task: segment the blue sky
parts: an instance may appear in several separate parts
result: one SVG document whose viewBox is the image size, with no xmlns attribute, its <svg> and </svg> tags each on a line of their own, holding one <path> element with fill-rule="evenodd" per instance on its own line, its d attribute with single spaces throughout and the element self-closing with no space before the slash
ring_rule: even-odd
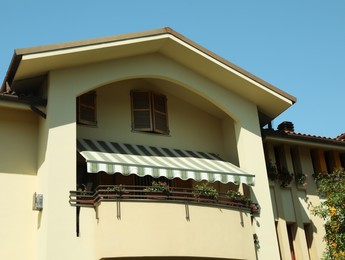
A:
<svg viewBox="0 0 345 260">
<path fill-rule="evenodd" d="M 273 121 L 274 128 L 282 121 L 293 121 L 296 132 L 333 137 L 345 132 L 344 108 L 345 66 L 345 0 L 326 1 L 296 0 L 285 1 L 261 0 L 240 0 L 176 0 L 172 1 L 156 0 L 102 0 L 98 1 L 80 0 L 41 1 L 14 0 L 1 2 L 0 31 L 0 78 L 2 82 L 12 57 L 14 49 L 77 40 L 155 29 L 168 26 L 192 40 L 297 98 L 297 103 Z"/>
</svg>

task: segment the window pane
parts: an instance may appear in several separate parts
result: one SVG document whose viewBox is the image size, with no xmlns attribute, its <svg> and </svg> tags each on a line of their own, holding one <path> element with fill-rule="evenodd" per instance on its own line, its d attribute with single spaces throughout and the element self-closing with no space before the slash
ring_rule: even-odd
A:
<svg viewBox="0 0 345 260">
<path fill-rule="evenodd" d="M 81 104 L 87 106 L 92 106 L 93 108 L 95 101 L 95 95 L 92 93 L 89 93 L 85 94 L 81 96 L 80 95 L 80 100 Z"/>
<path fill-rule="evenodd" d="M 154 110 L 159 111 L 163 113 L 166 113 L 166 97 L 162 95 L 154 95 Z"/>
<path fill-rule="evenodd" d="M 78 117 L 78 123 L 80 123 L 90 125 L 95 125 L 97 124 L 96 103 L 96 94 L 94 91 L 87 93 L 80 96 L 77 101 L 78 106 L 77 110 L 78 114 L 77 119 Z"/>
<path fill-rule="evenodd" d="M 168 132 L 167 109 L 166 98 L 164 95 L 158 94 L 153 93 L 149 91 L 131 91 L 132 111 L 132 125 L 134 130 L 143 131 L 148 131 L 167 134 Z"/>
<path fill-rule="evenodd" d="M 147 130 L 151 130 L 151 126 L 150 111 L 135 111 L 133 112 L 134 120 L 133 124 L 134 129 L 140 130 L 138 129 Z"/>
<path fill-rule="evenodd" d="M 150 105 L 150 103 L 149 92 L 132 92 L 132 96 L 133 108 L 136 109 L 149 109 Z"/>
<path fill-rule="evenodd" d="M 84 107 L 80 107 L 80 119 L 84 121 L 93 122 L 97 121 L 96 120 L 95 115 L 95 110 L 92 108 Z"/>
<path fill-rule="evenodd" d="M 168 133 L 168 131 L 167 118 L 165 114 L 162 114 L 158 112 L 155 112 L 155 130 L 159 132 Z"/>
</svg>

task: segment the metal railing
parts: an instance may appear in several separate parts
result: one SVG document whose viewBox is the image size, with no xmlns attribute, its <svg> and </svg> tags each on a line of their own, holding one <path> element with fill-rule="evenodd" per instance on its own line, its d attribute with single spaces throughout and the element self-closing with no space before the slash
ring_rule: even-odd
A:
<svg viewBox="0 0 345 260">
<path fill-rule="evenodd" d="M 161 192 L 147 191 L 145 186 L 119 185 L 100 185 L 93 191 L 70 191 L 69 202 L 71 206 L 80 207 L 97 207 L 101 202 L 110 201 L 141 201 L 152 202 L 193 204 L 200 205 L 229 208 L 237 209 L 243 211 L 248 212 L 255 215 L 260 213 L 260 208 L 258 204 L 250 202 L 242 203 L 244 202 L 230 200 L 225 193 L 221 193 L 215 198 L 197 196 L 192 189 L 187 188 L 171 187 L 166 191 Z"/>
</svg>

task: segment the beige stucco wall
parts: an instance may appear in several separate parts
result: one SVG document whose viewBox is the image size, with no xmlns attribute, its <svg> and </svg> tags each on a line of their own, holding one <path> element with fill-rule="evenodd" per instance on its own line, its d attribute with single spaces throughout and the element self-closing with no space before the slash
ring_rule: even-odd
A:
<svg viewBox="0 0 345 260">
<path fill-rule="evenodd" d="M 77 127 L 78 138 L 87 138 L 99 140 L 108 140 L 126 143 L 139 144 L 182 149 L 188 149 L 198 151 L 212 152 L 220 155 L 227 159 L 228 155 L 224 150 L 233 150 L 232 153 L 236 155 L 236 143 L 230 141 L 224 142 L 224 135 L 229 136 L 228 139 L 233 141 L 235 135 L 232 121 L 228 119 L 226 132 L 223 129 L 223 123 L 226 119 L 216 117 L 194 105 L 191 99 L 189 103 L 176 96 L 166 92 L 164 88 L 158 87 L 143 80 L 127 80 L 108 85 L 97 89 L 97 127 L 91 127 L 80 125 Z M 169 135 L 164 135 L 135 132 L 131 130 L 131 120 L 130 91 L 133 89 L 146 89 L 164 94 L 167 98 L 169 126 L 170 131 Z"/>
<path fill-rule="evenodd" d="M 260 204 L 261 210 L 260 216 L 255 217 L 253 220 L 253 233 L 258 237 L 258 246 L 257 255 L 258 259 L 280 259 L 278 244 L 276 237 L 274 221 L 274 216 L 271 201 L 270 193 L 266 171 L 264 153 L 260 130 L 260 126 L 256 107 L 248 102 L 243 108 L 241 112 L 241 117 L 240 121 L 235 122 L 235 129 L 237 142 L 237 146 L 239 158 L 239 163 L 241 167 L 256 176 L 255 185 L 252 189 L 252 200 L 257 202 Z"/>
<path fill-rule="evenodd" d="M 115 202 L 102 202 L 98 208 L 98 221 L 95 213 L 92 209 L 82 208 L 80 216 L 80 239 L 88 240 L 89 236 L 95 236 L 97 241 L 90 254 L 97 257 L 85 259 L 99 259 L 105 257 L 148 256 L 194 256 L 233 259 L 255 259 L 255 254 L 252 236 L 250 215 L 236 210 L 222 209 L 213 207 L 189 206 L 190 219 L 186 220 L 186 209 L 184 204 L 134 202 L 120 202 L 121 211 L 120 218 L 117 218 L 117 206 Z"/>
<path fill-rule="evenodd" d="M 0 117 L 1 125 L 0 129 L 1 147 L 1 171 L 8 173 L 19 173 L 28 175 L 32 175 L 36 174 L 37 168 L 37 140 L 38 132 L 37 134 L 38 117 L 35 113 L 29 110 L 2 108 L 0 105 Z"/>
<path fill-rule="evenodd" d="M 281 188 L 278 182 L 270 182 L 272 199 L 272 203 L 276 210 L 277 229 L 282 259 L 291 259 L 289 243 L 287 235 L 287 224 L 292 224 L 296 227 L 294 242 L 294 248 L 297 259 L 312 259 L 320 259 L 324 248 L 324 244 L 322 240 L 325 233 L 322 219 L 315 217 L 312 213 L 313 206 L 319 205 L 320 201 L 317 192 L 316 184 L 312 176 L 313 170 L 312 160 L 310 154 L 310 147 L 301 144 L 300 146 L 292 146 L 298 150 L 299 160 L 302 172 L 308 175 L 306 182 L 308 186 L 297 185 L 294 180 L 285 188 Z M 292 167 L 292 158 L 290 152 L 291 146 L 283 142 L 266 142 L 266 150 L 268 158 L 275 164 L 274 146 L 278 146 L 283 147 L 284 151 L 281 155 L 286 162 L 288 166 Z M 308 251 L 307 241 L 306 243 L 304 224 L 310 224 L 312 238 L 311 247 Z M 293 169 L 289 171 L 293 173 Z"/>
<path fill-rule="evenodd" d="M 37 116 L 32 111 L 19 109 L 9 109 L 0 107 L 0 120 L 1 124 L 0 129 L 0 203 L 1 207 L 0 216 L 0 259 L 36 259 L 37 247 L 36 233 L 39 223 L 38 224 L 39 213 L 32 210 L 34 192 L 36 192 L 37 154 Z"/>
</svg>

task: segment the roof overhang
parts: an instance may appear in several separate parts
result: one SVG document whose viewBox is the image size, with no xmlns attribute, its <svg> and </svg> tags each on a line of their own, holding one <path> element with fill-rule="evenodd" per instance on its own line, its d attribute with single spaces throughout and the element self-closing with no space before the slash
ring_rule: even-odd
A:
<svg viewBox="0 0 345 260">
<path fill-rule="evenodd" d="M 11 85 L 15 82 L 21 80 L 40 76 L 54 70 L 134 56 L 152 53 L 160 53 L 194 71 L 230 90 L 257 105 L 259 112 L 264 115 L 265 120 L 271 120 L 276 117 L 296 102 L 296 98 L 268 83 L 204 48 L 169 28 L 160 29 L 142 32 L 87 40 L 49 45 L 22 49 L 16 49 L 1 90 L 4 91 L 5 81 Z"/>
<path fill-rule="evenodd" d="M 306 146 L 314 148 L 320 148 L 334 150 L 338 150 L 344 152 L 345 150 L 345 141 L 337 139 L 318 136 L 302 134 L 293 132 L 283 131 L 276 131 L 268 129 L 264 129 L 262 132 L 264 142 L 268 141 L 271 142 L 285 144 L 295 145 L 302 146 Z"/>
</svg>

